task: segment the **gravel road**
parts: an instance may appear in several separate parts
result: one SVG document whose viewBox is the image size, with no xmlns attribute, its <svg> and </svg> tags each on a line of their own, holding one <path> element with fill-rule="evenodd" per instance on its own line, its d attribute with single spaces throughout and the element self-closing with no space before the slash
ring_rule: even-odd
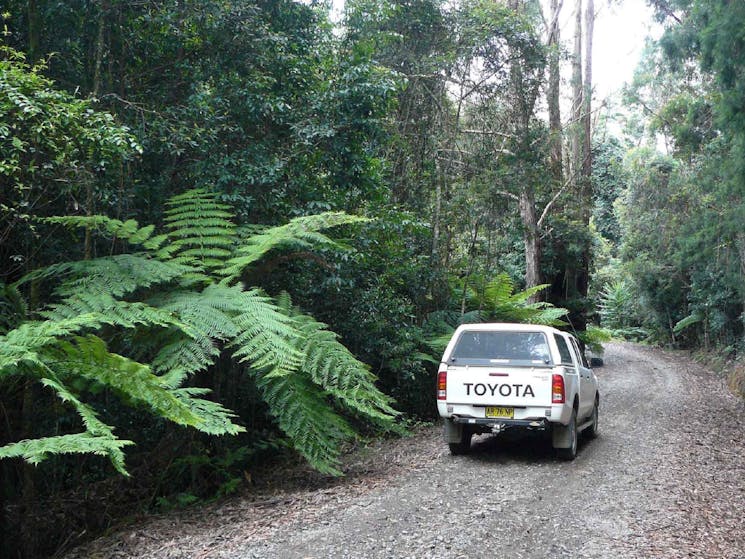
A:
<svg viewBox="0 0 745 559">
<path fill-rule="evenodd" d="M 581 444 L 578 457 L 573 463 L 556 460 L 546 440 L 485 436 L 475 437 L 470 455 L 451 457 L 437 427 L 422 428 L 409 440 L 383 442 L 349 457 L 347 478 L 338 482 L 320 482 L 214 506 L 199 513 L 162 517 L 81 548 L 69 557 L 211 557 L 228 559 L 291 558 L 596 558 L 686 558 L 745 559 L 745 404 L 728 392 L 721 378 L 691 362 L 681 354 L 624 344 L 610 344 L 606 349 L 605 366 L 596 370 L 601 384 L 600 437 Z"/>
</svg>

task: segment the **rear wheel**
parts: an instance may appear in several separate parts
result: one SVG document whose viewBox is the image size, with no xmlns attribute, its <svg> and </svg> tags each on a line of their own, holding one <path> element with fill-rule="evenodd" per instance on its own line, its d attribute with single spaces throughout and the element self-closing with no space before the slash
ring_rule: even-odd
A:
<svg viewBox="0 0 745 559">
<path fill-rule="evenodd" d="M 586 429 L 586 434 L 589 439 L 593 439 L 598 436 L 599 404 L 599 399 L 596 397 L 591 417 L 592 424 Z"/>
<path fill-rule="evenodd" d="M 576 409 L 573 409 L 569 423 L 566 427 L 556 427 L 554 428 L 566 429 L 569 440 L 569 446 L 565 448 L 556 448 L 558 457 L 564 460 L 575 460 L 577 453 L 578 442 L 577 425 L 577 416 Z"/>
<path fill-rule="evenodd" d="M 449 443 L 449 450 L 452 455 L 460 455 L 467 454 L 470 450 L 472 434 L 474 434 L 465 426 L 463 426 L 460 441 L 453 443 Z"/>
</svg>

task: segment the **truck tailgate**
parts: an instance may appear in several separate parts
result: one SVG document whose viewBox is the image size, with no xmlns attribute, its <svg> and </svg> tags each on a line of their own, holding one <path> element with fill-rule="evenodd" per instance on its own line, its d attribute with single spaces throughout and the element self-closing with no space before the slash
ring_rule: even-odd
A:
<svg viewBox="0 0 745 559">
<path fill-rule="evenodd" d="M 462 366 L 447 366 L 447 396 L 446 400 L 448 404 L 464 404 L 480 406 L 505 406 L 516 407 L 551 406 L 552 368 L 518 367 Z"/>
</svg>

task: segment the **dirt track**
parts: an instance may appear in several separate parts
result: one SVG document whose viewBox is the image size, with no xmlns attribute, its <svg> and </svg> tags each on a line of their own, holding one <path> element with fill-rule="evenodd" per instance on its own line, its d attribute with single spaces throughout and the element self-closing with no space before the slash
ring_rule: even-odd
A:
<svg viewBox="0 0 745 559">
<path fill-rule="evenodd" d="M 229 558 L 452 558 L 635 557 L 745 559 L 745 404 L 730 394 L 720 379 L 679 355 L 626 344 L 611 344 L 606 351 L 605 366 L 597 370 L 601 385 L 600 438 L 581 444 L 578 459 L 569 463 L 556 460 L 547 441 L 488 437 L 475 437 L 471 455 L 451 458 L 436 426 L 422 429 L 408 440 L 376 443 L 347 457 L 348 476 L 340 481 L 324 480 L 300 468 L 288 482 L 290 489 L 272 490 L 269 481 L 245 497 L 203 509 L 158 517 L 77 550 L 68 557 Z"/>
</svg>

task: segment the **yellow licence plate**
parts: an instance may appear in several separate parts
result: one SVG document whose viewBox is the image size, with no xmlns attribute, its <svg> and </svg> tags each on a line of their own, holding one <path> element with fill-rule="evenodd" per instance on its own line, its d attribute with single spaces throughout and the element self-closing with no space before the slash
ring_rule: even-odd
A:
<svg viewBox="0 0 745 559">
<path fill-rule="evenodd" d="M 491 418 L 514 419 L 514 408 L 510 407 L 503 407 L 487 406 L 485 409 L 485 418 Z"/>
</svg>

